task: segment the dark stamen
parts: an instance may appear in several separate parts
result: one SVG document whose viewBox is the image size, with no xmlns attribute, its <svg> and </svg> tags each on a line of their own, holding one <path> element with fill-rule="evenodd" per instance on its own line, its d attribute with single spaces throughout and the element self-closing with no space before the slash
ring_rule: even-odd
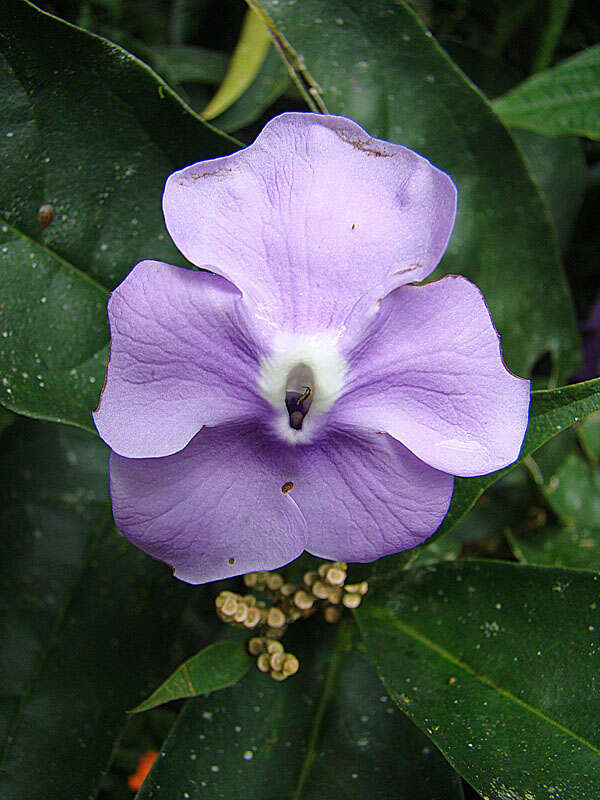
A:
<svg viewBox="0 0 600 800">
<path fill-rule="evenodd" d="M 312 401 L 312 387 L 306 387 L 304 392 L 287 392 L 285 400 L 287 409 L 289 416 L 289 423 L 291 428 L 299 431 L 302 427 L 304 418 L 309 411 Z"/>
</svg>

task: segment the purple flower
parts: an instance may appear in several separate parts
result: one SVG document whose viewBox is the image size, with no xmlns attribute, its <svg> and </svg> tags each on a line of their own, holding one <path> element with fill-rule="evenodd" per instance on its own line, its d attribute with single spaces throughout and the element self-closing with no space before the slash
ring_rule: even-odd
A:
<svg viewBox="0 0 600 800">
<path fill-rule="evenodd" d="M 456 275 L 425 285 L 412 285 L 430 275 L 446 248 L 455 219 L 456 189 L 448 176 L 405 147 L 374 139 L 351 120 L 305 113 L 288 113 L 271 120 L 253 145 L 233 155 L 195 164 L 169 176 L 163 202 L 166 224 L 177 246 L 191 262 L 211 272 L 190 271 L 153 261 L 141 262 L 113 293 L 109 303 L 112 344 L 106 384 L 94 422 L 111 449 L 111 491 L 116 524 L 137 547 L 171 565 L 180 579 L 196 584 L 245 572 L 277 568 L 307 550 L 319 557 L 343 561 L 367 561 L 417 545 L 434 532 L 448 510 L 455 475 L 470 476 L 494 471 L 517 459 L 528 419 L 529 382 L 511 375 L 502 364 L 499 341 L 480 290 Z"/>
</svg>

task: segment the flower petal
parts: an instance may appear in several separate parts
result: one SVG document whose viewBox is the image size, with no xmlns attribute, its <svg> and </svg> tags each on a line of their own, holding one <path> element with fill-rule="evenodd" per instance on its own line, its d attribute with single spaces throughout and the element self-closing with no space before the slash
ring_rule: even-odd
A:
<svg viewBox="0 0 600 800">
<path fill-rule="evenodd" d="M 351 433 L 339 433 L 308 447 L 296 446 L 294 484 L 291 493 L 307 521 L 307 550 L 316 556 L 341 561 L 369 561 L 416 546 L 434 533 L 448 510 L 453 488 L 453 476 L 432 468 L 418 459 L 399 442 L 388 435 L 358 431 Z"/>
<path fill-rule="evenodd" d="M 220 276 L 178 268 L 158 262 L 148 261 L 139 263 L 112 295 L 108 307 L 111 329 L 111 352 L 105 387 L 94 420 L 100 435 L 114 451 L 128 458 L 165 456 L 181 450 L 204 425 L 210 426 L 259 414 L 265 403 L 255 392 L 259 347 L 249 328 L 239 290 Z"/>
<path fill-rule="evenodd" d="M 464 278 L 450 276 L 424 286 L 404 286 L 387 296 L 363 338 L 347 355 L 350 365 L 346 394 L 336 406 L 336 422 L 343 425 L 362 425 L 385 431 L 400 441 L 421 459 L 435 468 L 460 476 L 471 476 L 489 473 L 512 463 L 518 456 L 527 426 L 530 391 L 528 381 L 512 375 L 502 363 L 499 340 L 482 295 L 478 288 Z"/>
<path fill-rule="evenodd" d="M 179 248 L 190 261 L 231 279 L 254 303 L 258 315 L 283 329 L 297 332 L 339 328 L 356 302 L 368 292 L 380 298 L 396 286 L 423 279 L 435 268 L 447 245 L 456 213 L 456 189 L 449 177 L 410 149 L 372 138 L 354 122 L 343 118 L 306 113 L 286 113 L 270 121 L 252 145 L 232 155 L 195 164 L 169 176 L 162 203 L 168 230 Z"/>
<path fill-rule="evenodd" d="M 286 480 L 278 459 L 279 444 L 271 445 L 250 426 L 230 425 L 203 429 L 183 451 L 164 458 L 152 459 L 126 459 L 112 453 L 110 465 L 111 491 L 115 521 L 118 527 L 132 543 L 150 555 L 171 565 L 177 578 L 196 584 L 229 577 L 250 571 L 271 570 L 289 562 L 304 550 L 306 542 L 306 524 L 291 495 L 281 490 Z"/>
</svg>

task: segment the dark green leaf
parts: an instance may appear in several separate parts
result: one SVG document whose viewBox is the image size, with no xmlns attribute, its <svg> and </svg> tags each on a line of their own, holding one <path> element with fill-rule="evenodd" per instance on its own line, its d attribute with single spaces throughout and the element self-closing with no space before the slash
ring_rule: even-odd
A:
<svg viewBox="0 0 600 800">
<path fill-rule="evenodd" d="M 174 46 L 156 45 L 148 48 L 148 54 L 152 59 L 154 68 L 175 84 L 190 82 L 199 82 L 217 86 L 223 79 L 227 70 L 228 59 L 225 53 L 192 46 Z"/>
<path fill-rule="evenodd" d="M 530 172 L 542 191 L 554 224 L 560 244 L 564 249 L 569 242 L 572 230 L 584 193 L 588 172 L 581 144 L 577 137 L 550 138 L 530 131 L 515 129 L 511 132 L 519 147 Z M 506 62 L 495 59 L 477 49 L 452 41 L 443 43 L 451 57 L 488 98 L 493 98 L 507 91 L 520 82 L 521 74 Z"/>
<path fill-rule="evenodd" d="M 281 3 L 277 0 L 248 0 L 251 6 L 262 10 L 296 77 L 306 87 L 305 94 L 311 104 L 355 119 L 373 134 L 408 145 L 428 157 L 452 176 L 459 189 L 459 210 L 456 228 L 442 266 L 443 272 L 458 272 L 474 280 L 482 289 L 502 338 L 504 355 L 510 368 L 524 376 L 542 354 L 550 350 L 560 363 L 561 372 L 566 378 L 577 360 L 578 346 L 570 297 L 561 267 L 552 227 L 539 192 L 530 177 L 515 144 L 480 93 L 472 86 L 404 4 L 361 0 L 305 0 L 301 3 Z"/>
<path fill-rule="evenodd" d="M 511 545 L 516 556 L 523 562 L 533 564 L 544 564 L 600 571 L 600 468 L 588 463 L 575 452 L 570 452 L 546 480 L 541 472 L 539 486 L 550 506 L 563 525 L 548 525 L 528 530 L 520 526 L 510 534 Z"/>
<path fill-rule="evenodd" d="M 0 12 L 0 87 L 4 168 L 0 173 L 0 274 L 4 291 L 0 311 L 0 399 L 7 407 L 22 414 L 68 422 L 93 430 L 90 412 L 97 404 L 107 358 L 109 338 L 106 309 L 109 292 L 143 257 L 181 263 L 181 259 L 165 231 L 160 200 L 166 176 L 176 168 L 201 158 L 233 150 L 234 144 L 201 122 L 149 68 L 114 44 L 65 23 L 21 0 L 4 0 Z M 51 206 L 40 219 L 42 206 Z"/>
<path fill-rule="evenodd" d="M 585 136 L 594 139 L 600 139 L 600 45 L 596 45 L 562 62 L 554 68 L 536 74 L 494 102 L 494 109 L 506 124 L 531 130 L 551 136 L 562 136 L 570 134 Z"/>
<path fill-rule="evenodd" d="M 407 800 L 459 800 L 463 796 L 456 777 L 436 751 L 419 732 L 393 708 L 366 657 L 350 650 L 350 629 L 343 625 L 338 633 L 334 627 L 310 623 L 285 637 L 285 647 L 300 656 L 300 672 L 279 684 L 255 668 L 236 686 L 205 699 L 190 700 L 173 728 L 164 747 L 165 756 L 158 760 L 138 796 L 139 800 L 205 795 L 213 800 L 239 798 L 246 800 L 322 800 L 344 796 L 348 800 L 371 798 Z"/>
<path fill-rule="evenodd" d="M 563 522 L 580 526 L 598 526 L 600 522 L 600 470 L 596 467 L 589 464 L 575 453 L 571 453 L 561 465 L 545 488 L 545 495 L 553 510 Z"/>
<path fill-rule="evenodd" d="M 577 427 L 577 435 L 585 452 L 588 457 L 595 462 L 600 462 L 600 413 L 596 413 L 591 415 Z"/>
<path fill-rule="evenodd" d="M 223 641 L 210 645 L 186 661 L 157 689 L 144 701 L 134 709 L 133 713 L 145 711 L 173 700 L 207 694 L 233 685 L 241 679 L 253 663 L 242 642 Z"/>
<path fill-rule="evenodd" d="M 600 572 L 600 529 L 575 526 L 548 525 L 526 531 L 512 532 L 508 534 L 513 552 L 522 563 L 537 565 L 558 566 Z"/>
<path fill-rule="evenodd" d="M 599 576 L 585 572 L 487 561 L 446 564 L 409 572 L 382 596 L 368 596 L 356 613 L 368 652 L 395 702 L 435 743 L 472 786 L 489 800 L 516 798 L 596 800 L 600 783 L 600 739 L 596 691 L 600 623 Z"/>
<path fill-rule="evenodd" d="M 0 796 L 5 800 L 84 798 L 94 797 L 115 743 L 127 721 L 126 710 L 143 698 L 170 666 L 169 649 L 188 590 L 173 579 L 168 569 L 134 549 L 112 528 L 107 493 L 107 450 L 96 437 L 76 430 L 20 420 L 4 433 L 0 483 L 3 544 L 0 560 L 2 659 L 0 674 Z"/>
</svg>

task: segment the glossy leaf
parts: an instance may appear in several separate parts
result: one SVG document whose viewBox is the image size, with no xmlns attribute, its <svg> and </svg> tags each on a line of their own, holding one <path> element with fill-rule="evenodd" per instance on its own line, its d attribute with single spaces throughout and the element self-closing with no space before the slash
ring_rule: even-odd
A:
<svg viewBox="0 0 600 800">
<path fill-rule="evenodd" d="M 155 45 L 148 48 L 148 53 L 156 70 L 162 74 L 175 84 L 190 82 L 199 82 L 217 86 L 223 79 L 227 71 L 228 62 L 227 55 L 221 52 L 188 45 L 173 46 Z"/>
<path fill-rule="evenodd" d="M 446 564 L 409 572 L 383 595 L 368 597 L 356 613 L 368 652 L 394 701 L 434 742 L 472 786 L 489 800 L 513 798 L 571 798 L 595 800 L 600 779 L 600 741 L 596 687 L 600 629 L 599 576 L 587 572 L 526 566 L 490 561 Z"/>
<path fill-rule="evenodd" d="M 241 679 L 254 662 L 246 652 L 245 643 L 225 641 L 212 644 L 190 658 L 179 667 L 146 700 L 133 709 L 133 713 L 145 711 L 173 700 L 207 694 L 233 685 Z"/>
<path fill-rule="evenodd" d="M 600 522 L 600 470 L 572 452 L 561 465 L 545 488 L 545 495 L 553 510 L 562 521 L 568 524 L 575 524 L 581 526 L 598 526 Z"/>
<path fill-rule="evenodd" d="M 80 431 L 20 419 L 3 436 L 0 489 L 3 544 L 0 559 L 2 657 L 0 675 L 0 795 L 4 800 L 84 798 L 94 797 L 115 743 L 127 722 L 126 710 L 144 697 L 169 667 L 169 648 L 177 629 L 177 622 L 190 590 L 173 580 L 170 570 L 133 549 L 112 527 L 107 492 L 107 448 L 95 437 Z"/>
<path fill-rule="evenodd" d="M 588 171 L 580 141 L 576 136 L 552 138 L 529 131 L 514 128 L 511 133 L 519 147 L 529 170 L 541 189 L 553 221 L 559 241 L 563 249 L 568 246 L 577 213 L 580 207 L 588 176 Z M 497 97 L 521 82 L 521 74 L 509 64 L 472 47 L 451 41 L 444 43 L 446 50 L 457 64 L 489 99 Z"/>
<path fill-rule="evenodd" d="M 138 796 L 138 800 L 205 795 L 213 800 L 273 800 L 280 797 L 296 800 L 322 800 L 342 796 L 348 800 L 372 798 L 407 800 L 461 800 L 462 794 L 457 777 L 421 733 L 392 706 L 365 655 L 350 651 L 350 629 L 307 623 L 299 632 L 291 630 L 284 640 L 285 647 L 300 656 L 300 672 L 280 684 L 254 667 L 237 686 L 206 698 L 189 701 L 164 744 L 164 757 L 158 759 Z"/>
<path fill-rule="evenodd" d="M 510 533 L 509 537 L 513 551 L 521 562 L 533 564 L 544 564 L 600 571 L 600 471 L 596 465 L 588 463 L 572 450 L 546 480 L 540 470 L 541 481 L 538 485 L 555 515 L 562 524 L 552 524 L 530 529 L 520 526 Z"/>
<path fill-rule="evenodd" d="M 597 463 L 600 462 L 600 413 L 592 414 L 577 427 L 577 435 L 586 454 L 591 460 Z"/>
<path fill-rule="evenodd" d="M 305 0 L 301 3 L 272 0 L 247 0 L 251 6 L 261 11 L 308 101 L 316 108 L 352 117 L 374 135 L 405 144 L 429 158 L 452 176 L 459 189 L 458 221 L 440 271 L 464 274 L 480 285 L 502 337 L 503 352 L 510 369 L 525 376 L 541 355 L 550 350 L 560 363 L 561 374 L 567 377 L 578 360 L 578 347 L 572 308 L 547 210 L 514 143 L 483 96 L 466 79 L 404 3 L 354 0 Z"/>
<path fill-rule="evenodd" d="M 553 68 L 536 74 L 494 102 L 494 109 L 506 124 L 531 130 L 551 136 L 561 136 L 572 134 L 586 136 L 592 139 L 600 140 L 600 45 L 595 45 L 562 62 Z"/>
<path fill-rule="evenodd" d="M 221 114 L 231 106 L 245 91 L 251 84 L 259 72 L 267 54 L 271 41 L 270 35 L 261 18 L 253 11 L 249 9 L 246 14 L 238 42 L 230 60 L 227 72 L 217 92 L 202 113 L 203 118 L 210 120 Z"/>
<path fill-rule="evenodd" d="M 118 46 L 61 21 L 22 0 L 5 0 L 0 10 L 0 91 L 3 101 L 0 129 L 5 167 L 0 174 L 0 274 L 4 291 L 0 311 L 0 401 L 13 411 L 93 429 L 90 412 L 96 405 L 104 377 L 109 337 L 106 304 L 109 292 L 142 257 L 182 263 L 165 230 L 161 210 L 161 195 L 167 174 L 189 162 L 235 149 L 235 145 L 199 120 L 154 72 Z"/>
<path fill-rule="evenodd" d="M 558 566 L 600 572 L 600 527 L 594 527 L 548 525 L 526 531 L 510 532 L 509 539 L 514 555 L 523 563 L 537 565 Z"/>
</svg>

